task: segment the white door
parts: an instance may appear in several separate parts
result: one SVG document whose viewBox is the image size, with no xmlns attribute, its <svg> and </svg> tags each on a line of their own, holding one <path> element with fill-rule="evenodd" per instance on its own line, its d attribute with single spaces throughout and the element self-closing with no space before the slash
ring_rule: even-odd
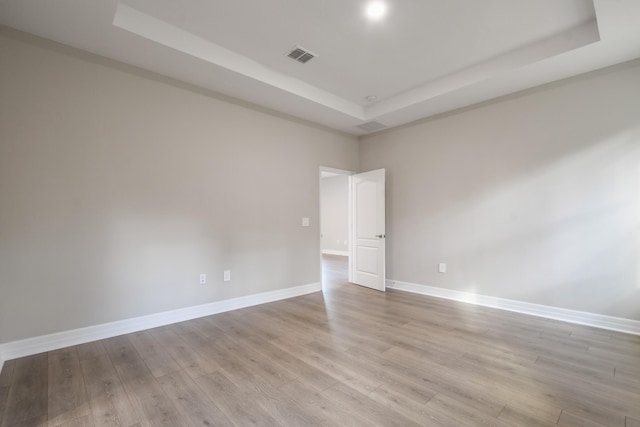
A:
<svg viewBox="0 0 640 427">
<path fill-rule="evenodd" d="M 350 270 L 350 282 L 385 292 L 385 169 L 380 169 L 351 176 L 351 240 L 352 244 L 349 258 Z"/>
</svg>

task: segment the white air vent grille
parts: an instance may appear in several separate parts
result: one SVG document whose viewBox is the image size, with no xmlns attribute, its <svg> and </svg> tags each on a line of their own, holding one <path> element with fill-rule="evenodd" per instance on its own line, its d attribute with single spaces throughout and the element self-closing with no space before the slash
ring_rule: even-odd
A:
<svg viewBox="0 0 640 427">
<path fill-rule="evenodd" d="M 359 128 L 365 131 L 369 132 L 373 132 L 384 129 L 388 126 L 376 121 L 371 121 L 357 126 Z"/>
<path fill-rule="evenodd" d="M 303 48 L 296 46 L 287 54 L 288 57 L 293 59 L 303 64 L 316 57 L 317 55 Z"/>
</svg>

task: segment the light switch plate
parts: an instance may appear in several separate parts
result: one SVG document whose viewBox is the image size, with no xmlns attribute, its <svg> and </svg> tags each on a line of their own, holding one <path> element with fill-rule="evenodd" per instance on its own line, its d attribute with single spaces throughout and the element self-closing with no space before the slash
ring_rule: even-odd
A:
<svg viewBox="0 0 640 427">
<path fill-rule="evenodd" d="M 446 264 L 444 263 L 439 263 L 438 266 L 438 272 L 441 273 L 446 273 Z"/>
<path fill-rule="evenodd" d="M 231 280 L 231 277 L 230 270 L 224 270 L 223 277 L 223 281 L 227 282 Z"/>
<path fill-rule="evenodd" d="M 304 217 L 302 219 L 302 226 L 305 227 L 309 227 L 310 223 L 309 218 L 305 217 Z"/>
</svg>

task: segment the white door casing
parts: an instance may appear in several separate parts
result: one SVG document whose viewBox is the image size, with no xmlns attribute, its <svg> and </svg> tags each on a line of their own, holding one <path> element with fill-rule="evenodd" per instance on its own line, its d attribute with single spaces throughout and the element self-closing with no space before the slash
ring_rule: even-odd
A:
<svg viewBox="0 0 640 427">
<path fill-rule="evenodd" d="M 350 176 L 351 194 L 351 240 L 352 244 L 350 249 L 350 282 L 385 292 L 385 169 L 380 169 Z"/>
</svg>

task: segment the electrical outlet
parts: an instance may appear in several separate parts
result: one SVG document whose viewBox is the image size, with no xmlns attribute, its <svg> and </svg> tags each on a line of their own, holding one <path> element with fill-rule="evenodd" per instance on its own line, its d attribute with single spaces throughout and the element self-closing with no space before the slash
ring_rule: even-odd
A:
<svg viewBox="0 0 640 427">
<path fill-rule="evenodd" d="M 302 226 L 305 227 L 309 227 L 310 225 L 310 221 L 308 217 L 303 217 L 302 220 Z"/>
<path fill-rule="evenodd" d="M 438 272 L 441 273 L 446 273 L 446 263 L 439 263 L 438 266 Z"/>
<path fill-rule="evenodd" d="M 230 270 L 224 270 L 223 279 L 226 282 L 231 281 L 231 275 Z"/>
<path fill-rule="evenodd" d="M 202 284 L 206 284 L 206 275 L 207 274 L 204 273 L 200 274 L 199 279 L 199 283 Z"/>
</svg>

